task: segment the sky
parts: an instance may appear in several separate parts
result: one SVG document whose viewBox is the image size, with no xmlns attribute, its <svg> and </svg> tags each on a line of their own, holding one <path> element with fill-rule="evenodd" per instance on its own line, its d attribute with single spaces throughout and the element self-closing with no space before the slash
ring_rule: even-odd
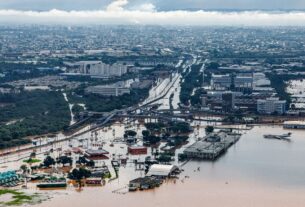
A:
<svg viewBox="0 0 305 207">
<path fill-rule="evenodd" d="M 253 26 L 305 26 L 305 0 L 0 0 L 0 24 L 7 24 L 39 23 L 44 24 L 137 24 L 176 25 L 197 25 L 208 26 L 212 25 Z"/>
<path fill-rule="evenodd" d="M 214 9 L 224 10 L 222 9 L 237 10 L 280 10 L 284 10 L 305 9 L 305 0 L 129 0 L 129 7 L 133 7 L 140 4 L 152 4 L 160 11 L 166 11 L 186 9 L 198 10 L 203 9 L 207 9 L 209 10 Z M 49 10 L 53 9 L 68 10 L 82 10 L 103 9 L 107 7 L 113 0 L 0 0 L 0 8 L 3 9 L 30 10 Z"/>
</svg>

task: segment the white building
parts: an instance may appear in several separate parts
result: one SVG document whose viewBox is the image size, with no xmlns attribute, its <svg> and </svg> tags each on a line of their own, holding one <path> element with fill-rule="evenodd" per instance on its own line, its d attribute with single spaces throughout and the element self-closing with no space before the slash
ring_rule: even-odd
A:
<svg viewBox="0 0 305 207">
<path fill-rule="evenodd" d="M 119 96 L 130 93 L 130 83 L 118 82 L 117 83 L 108 85 L 101 85 L 93 86 L 86 88 L 86 93 L 90 93 L 97 94 L 104 96 Z"/>
<path fill-rule="evenodd" d="M 110 64 L 106 64 L 101 61 L 79 61 L 81 62 L 73 63 L 65 63 L 68 67 L 68 72 L 71 73 L 75 73 L 85 75 L 96 76 L 101 77 L 105 77 L 107 78 L 113 76 L 121 76 L 127 73 L 127 65 L 115 63 L 111 65 Z"/>
<path fill-rule="evenodd" d="M 105 96 L 120 96 L 125 94 L 129 94 L 130 93 L 130 89 L 129 88 L 114 86 L 104 86 L 100 85 L 102 86 L 96 86 L 88 88 L 87 88 L 86 92 L 89 93 L 97 94 Z"/>
<path fill-rule="evenodd" d="M 254 87 L 265 86 L 269 86 L 270 84 L 270 80 L 267 79 L 265 74 L 263 73 L 254 73 L 253 76 L 253 85 Z"/>
<path fill-rule="evenodd" d="M 153 164 L 150 168 L 147 174 L 146 175 L 146 176 L 150 176 L 167 177 L 171 175 L 171 174 L 180 169 L 175 165 L 169 165 L 157 164 Z"/>
<path fill-rule="evenodd" d="M 224 75 L 220 75 L 212 74 L 211 83 L 212 89 L 216 90 L 223 89 L 229 89 L 231 87 L 232 83 L 232 79 L 230 75 L 228 74 Z"/>
<path fill-rule="evenodd" d="M 285 121 L 283 125 L 284 128 L 291 129 L 305 129 L 305 121 Z"/>
<path fill-rule="evenodd" d="M 268 98 L 264 100 L 262 99 L 261 99 L 257 101 L 257 112 L 263 114 L 270 114 L 274 113 L 283 114 L 286 112 L 286 101 L 284 100 L 279 100 L 279 98 Z"/>
<path fill-rule="evenodd" d="M 236 90 L 241 91 L 247 91 L 252 90 L 253 86 L 253 77 L 251 76 L 238 76 L 234 77 L 234 86 Z"/>
</svg>

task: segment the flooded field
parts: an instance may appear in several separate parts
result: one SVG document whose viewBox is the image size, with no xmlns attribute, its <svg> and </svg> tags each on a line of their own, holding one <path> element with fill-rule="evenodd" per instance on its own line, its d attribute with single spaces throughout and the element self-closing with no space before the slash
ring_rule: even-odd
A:
<svg viewBox="0 0 305 207">
<path fill-rule="evenodd" d="M 127 185 L 130 179 L 145 175 L 143 171 L 136 171 L 133 163 L 128 163 L 125 167 L 121 167 L 119 171 L 119 178 L 108 183 L 102 187 L 86 187 L 79 191 L 73 187 L 69 187 L 65 190 L 39 191 L 37 192 L 44 192 L 53 198 L 35 206 L 43 207 L 79 206 L 105 206 L 114 207 L 122 205 L 129 207 L 134 206 L 162 207 L 173 206 L 185 206 L 200 207 L 205 205 L 215 207 L 225 206 L 234 207 L 254 206 L 285 207 L 283 206 L 295 207 L 304 206 L 305 202 L 305 167 L 304 163 L 305 157 L 305 144 L 304 131 L 292 130 L 291 142 L 276 140 L 264 139 L 263 135 L 267 133 L 276 134 L 280 134 L 290 132 L 277 125 L 273 127 L 269 126 L 259 127 L 258 126 L 249 131 L 242 131 L 243 135 L 238 143 L 228 150 L 227 153 L 215 162 L 201 161 L 191 161 L 182 167 L 184 170 L 177 180 L 172 180 L 168 181 L 160 187 L 153 190 L 147 191 L 128 192 Z M 98 136 L 110 141 L 115 137 L 119 137 L 123 130 L 119 130 L 124 126 L 116 124 L 112 129 L 108 129 L 100 132 Z M 195 141 L 197 136 L 204 136 L 204 127 L 195 128 L 194 134 L 191 136 L 189 144 Z M 124 145 L 117 142 L 112 150 L 114 153 L 125 155 L 125 150 Z M 129 159 L 140 159 L 144 156 L 137 156 Z M 107 144 L 105 150 L 111 150 Z M 33 186 L 29 191 L 36 190 Z M 141 130 L 140 126 L 137 130 Z"/>
</svg>

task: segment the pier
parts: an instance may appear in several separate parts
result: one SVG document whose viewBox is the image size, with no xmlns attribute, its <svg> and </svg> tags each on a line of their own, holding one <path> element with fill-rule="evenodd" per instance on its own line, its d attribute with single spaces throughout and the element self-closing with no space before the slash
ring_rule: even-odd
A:
<svg viewBox="0 0 305 207">
<path fill-rule="evenodd" d="M 223 154 L 227 149 L 238 141 L 240 137 L 240 134 L 229 133 L 223 132 L 219 132 L 217 133 L 213 133 L 208 135 L 201 140 L 198 141 L 193 144 L 184 150 L 184 154 L 189 158 L 201 159 L 208 160 L 215 160 Z"/>
</svg>

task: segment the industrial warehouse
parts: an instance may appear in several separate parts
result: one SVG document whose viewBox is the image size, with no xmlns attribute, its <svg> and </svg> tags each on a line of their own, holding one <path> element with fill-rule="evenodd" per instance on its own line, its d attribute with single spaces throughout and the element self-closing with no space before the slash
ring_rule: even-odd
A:
<svg viewBox="0 0 305 207">
<path fill-rule="evenodd" d="M 188 147 L 184 150 L 184 154 L 189 158 L 202 159 L 210 160 L 214 160 L 224 153 L 227 149 L 238 141 L 240 137 L 240 134 L 230 133 L 224 132 L 223 131 L 216 133 L 212 133 Z"/>
</svg>

